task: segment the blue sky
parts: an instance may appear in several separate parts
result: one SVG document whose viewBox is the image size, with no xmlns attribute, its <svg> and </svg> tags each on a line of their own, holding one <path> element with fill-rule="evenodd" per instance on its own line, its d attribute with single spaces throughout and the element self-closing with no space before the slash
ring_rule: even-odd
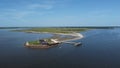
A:
<svg viewBox="0 0 120 68">
<path fill-rule="evenodd" d="M 4 27 L 19 26 L 43 26 L 41 27 L 48 26 L 116 26 L 120 25 L 120 0 L 0 0 L 0 27 Z"/>
</svg>

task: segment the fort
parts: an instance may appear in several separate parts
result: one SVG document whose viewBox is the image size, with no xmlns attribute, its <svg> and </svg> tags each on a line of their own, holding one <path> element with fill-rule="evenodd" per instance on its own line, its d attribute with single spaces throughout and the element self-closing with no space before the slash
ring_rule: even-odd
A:
<svg viewBox="0 0 120 68">
<path fill-rule="evenodd" d="M 25 47 L 30 48 L 49 48 L 57 46 L 62 43 L 72 44 L 73 45 L 78 46 L 82 44 L 81 42 L 70 42 L 70 41 L 79 39 L 83 38 L 83 35 L 79 33 L 65 34 L 60 34 L 62 33 L 58 34 L 58 33 L 53 36 L 54 37 L 49 38 L 41 39 L 34 41 L 30 41 L 25 43 Z M 63 36 L 65 37 L 62 37 Z"/>
</svg>

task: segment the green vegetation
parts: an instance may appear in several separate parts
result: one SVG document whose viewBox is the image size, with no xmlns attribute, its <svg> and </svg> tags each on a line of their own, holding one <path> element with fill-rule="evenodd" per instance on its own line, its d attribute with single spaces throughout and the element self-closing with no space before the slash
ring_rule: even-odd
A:
<svg viewBox="0 0 120 68">
<path fill-rule="evenodd" d="M 39 40 L 34 40 L 36 41 L 29 41 L 29 44 L 32 45 L 40 45 L 40 44 Z M 52 40 L 51 42 L 50 38 L 47 38 L 43 40 L 47 40 L 45 41 L 49 44 L 52 44 Z"/>
<path fill-rule="evenodd" d="M 37 39 L 36 41 L 29 41 L 29 44 L 32 45 L 40 45 L 40 43 Z"/>
<path fill-rule="evenodd" d="M 31 32 L 43 32 L 56 33 L 68 33 L 79 32 L 88 30 L 88 28 L 73 28 L 71 27 L 72 28 L 65 27 L 67 28 L 63 27 L 60 28 L 59 26 L 59 28 L 55 27 L 57 28 L 52 27 L 54 28 L 50 27 L 52 28 L 48 27 L 50 28 L 34 28 L 23 30 L 16 30 L 18 31 Z"/>
<path fill-rule="evenodd" d="M 50 38 L 46 38 L 45 40 L 46 40 L 48 44 L 49 44 L 53 43 Z"/>
</svg>

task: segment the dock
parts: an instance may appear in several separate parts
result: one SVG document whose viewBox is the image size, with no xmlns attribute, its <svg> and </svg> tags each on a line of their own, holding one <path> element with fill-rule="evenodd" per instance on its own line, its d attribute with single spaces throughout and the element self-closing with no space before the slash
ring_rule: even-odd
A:
<svg viewBox="0 0 120 68">
<path fill-rule="evenodd" d="M 74 46 L 78 46 L 83 44 L 80 42 L 60 42 L 62 43 L 73 44 Z"/>
</svg>

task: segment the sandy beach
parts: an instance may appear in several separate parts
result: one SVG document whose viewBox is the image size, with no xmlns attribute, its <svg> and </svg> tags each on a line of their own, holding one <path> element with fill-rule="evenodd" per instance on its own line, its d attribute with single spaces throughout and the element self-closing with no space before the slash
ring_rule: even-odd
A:
<svg viewBox="0 0 120 68">
<path fill-rule="evenodd" d="M 76 40 L 84 38 L 84 36 L 80 33 L 73 33 L 69 34 L 61 33 L 55 33 L 55 34 L 68 36 L 72 36 L 73 38 L 60 41 L 58 42 L 64 42 L 69 41 Z"/>
<path fill-rule="evenodd" d="M 75 33 L 77 32 L 71 33 L 56 33 L 44 32 L 38 32 L 32 31 L 28 31 L 28 33 L 49 33 L 55 35 L 53 34 L 60 35 L 69 36 L 73 37 L 73 38 L 61 40 L 57 40 L 60 42 L 64 42 L 69 41 L 76 40 L 84 38 L 84 36 L 80 33 Z"/>
</svg>

